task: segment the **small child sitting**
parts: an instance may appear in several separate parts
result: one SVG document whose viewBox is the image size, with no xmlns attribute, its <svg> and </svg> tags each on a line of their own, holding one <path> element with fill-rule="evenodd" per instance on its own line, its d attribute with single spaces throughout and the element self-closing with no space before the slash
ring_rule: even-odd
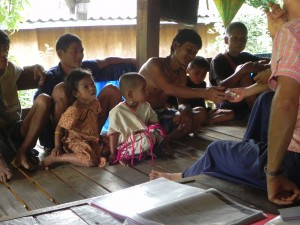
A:
<svg viewBox="0 0 300 225">
<path fill-rule="evenodd" d="M 66 77 L 64 82 L 67 91 L 73 103 L 62 115 L 56 128 L 55 133 L 55 146 L 50 155 L 45 158 L 42 162 L 43 167 L 47 167 L 55 163 L 64 162 L 71 163 L 76 165 L 89 167 L 94 166 L 104 167 L 107 160 L 104 155 L 109 156 L 109 151 L 108 140 L 100 136 L 100 131 L 99 116 L 101 111 L 100 104 L 96 97 L 96 87 L 92 75 L 90 71 L 78 68 L 70 72 Z"/>
<path fill-rule="evenodd" d="M 110 144 L 111 155 L 110 156 L 110 160 L 113 164 L 118 162 L 123 165 L 134 165 L 136 161 L 140 161 L 150 156 L 153 161 L 154 154 L 159 155 L 171 156 L 174 152 L 169 146 L 165 133 L 160 125 L 156 114 L 151 107 L 149 103 L 145 100 L 147 95 L 145 78 L 141 75 L 137 73 L 124 73 L 119 80 L 120 91 L 125 100 L 112 109 L 109 114 L 109 126 L 108 133 Z"/>
<path fill-rule="evenodd" d="M 204 80 L 208 71 L 209 71 L 210 67 L 209 62 L 205 58 L 200 56 L 196 56 L 194 60 L 190 62 L 187 68 L 187 87 L 196 88 L 206 88 L 206 83 Z M 201 98 L 198 98 L 194 99 L 189 99 L 188 101 L 191 107 L 193 108 L 198 107 L 202 107 L 206 109 L 207 115 L 207 120 L 203 122 L 205 123 L 203 124 L 213 124 L 225 122 L 234 119 L 234 111 L 225 109 L 213 109 L 206 107 L 205 100 L 206 99 Z"/>
</svg>

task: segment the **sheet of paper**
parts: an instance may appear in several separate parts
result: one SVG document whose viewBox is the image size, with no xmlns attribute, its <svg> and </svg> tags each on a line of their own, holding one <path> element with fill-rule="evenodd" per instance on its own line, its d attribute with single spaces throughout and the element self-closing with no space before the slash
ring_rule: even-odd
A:
<svg viewBox="0 0 300 225">
<path fill-rule="evenodd" d="M 161 178 L 121 190 L 105 195 L 93 199 L 90 203 L 92 205 L 100 208 L 116 217 L 125 219 L 129 215 L 145 211 L 176 200 L 199 193 L 205 191 L 202 189 L 193 187 L 170 181 L 164 178 Z"/>
</svg>

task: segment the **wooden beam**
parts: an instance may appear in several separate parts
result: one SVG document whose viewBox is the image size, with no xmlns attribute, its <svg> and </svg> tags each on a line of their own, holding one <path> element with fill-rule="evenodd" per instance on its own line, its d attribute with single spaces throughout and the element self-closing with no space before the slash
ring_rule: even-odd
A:
<svg viewBox="0 0 300 225">
<path fill-rule="evenodd" d="M 137 27 L 136 36 L 137 34 L 136 43 L 136 48 L 137 70 L 151 57 L 155 57 L 159 56 L 159 42 L 160 20 L 160 0 L 137 0 Z"/>
</svg>

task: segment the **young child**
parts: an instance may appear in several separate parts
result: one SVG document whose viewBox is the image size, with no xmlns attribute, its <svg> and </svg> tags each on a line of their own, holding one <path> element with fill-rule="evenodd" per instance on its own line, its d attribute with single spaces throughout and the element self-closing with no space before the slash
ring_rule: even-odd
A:
<svg viewBox="0 0 300 225">
<path fill-rule="evenodd" d="M 196 56 L 194 60 L 190 62 L 187 68 L 187 87 L 196 88 L 206 88 L 206 83 L 204 80 L 208 71 L 209 71 L 210 67 L 209 62 L 205 58 L 200 56 Z M 205 100 L 206 99 L 201 98 L 197 98 L 195 99 L 189 99 L 188 101 L 191 107 L 193 108 L 197 107 L 201 107 L 206 109 L 206 111 L 201 110 L 201 113 L 205 113 L 207 114 L 207 118 L 204 122 L 204 124 L 213 124 L 220 123 L 232 120 L 234 117 L 234 111 L 225 109 L 213 109 L 206 107 Z"/>
<path fill-rule="evenodd" d="M 111 110 L 109 114 L 109 124 L 110 124 L 108 132 L 111 153 L 110 158 L 113 163 L 119 162 L 123 165 L 133 165 L 137 160 L 140 161 L 149 155 L 153 160 L 154 153 L 158 155 L 172 156 L 174 152 L 169 146 L 168 142 L 165 138 L 165 134 L 161 126 L 159 125 L 156 113 L 154 112 L 149 103 L 146 102 L 146 81 L 144 77 L 137 73 L 125 73 L 120 77 L 119 82 L 121 93 L 125 99 L 125 101 L 120 103 Z"/>
<path fill-rule="evenodd" d="M 81 166 L 85 166 L 89 167 L 94 166 L 104 167 L 106 164 L 105 154 L 109 155 L 108 139 L 107 142 L 104 137 L 100 137 L 99 115 L 101 111 L 100 104 L 96 97 L 96 87 L 91 73 L 87 70 L 78 68 L 70 72 L 67 76 L 64 82 L 66 87 L 67 92 L 71 98 L 72 105 L 63 113 L 55 130 L 55 146 L 50 155 L 43 160 L 42 165 L 46 167 L 59 162 L 66 162 Z"/>
</svg>

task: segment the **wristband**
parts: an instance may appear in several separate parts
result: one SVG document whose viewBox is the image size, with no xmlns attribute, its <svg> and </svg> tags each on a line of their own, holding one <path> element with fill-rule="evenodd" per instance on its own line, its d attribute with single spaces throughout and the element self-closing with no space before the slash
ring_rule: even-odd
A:
<svg viewBox="0 0 300 225">
<path fill-rule="evenodd" d="M 266 164 L 264 167 L 264 173 L 269 176 L 274 177 L 276 177 L 284 174 L 284 169 L 283 168 L 280 170 L 275 172 L 271 171 L 268 170 Z"/>
</svg>

